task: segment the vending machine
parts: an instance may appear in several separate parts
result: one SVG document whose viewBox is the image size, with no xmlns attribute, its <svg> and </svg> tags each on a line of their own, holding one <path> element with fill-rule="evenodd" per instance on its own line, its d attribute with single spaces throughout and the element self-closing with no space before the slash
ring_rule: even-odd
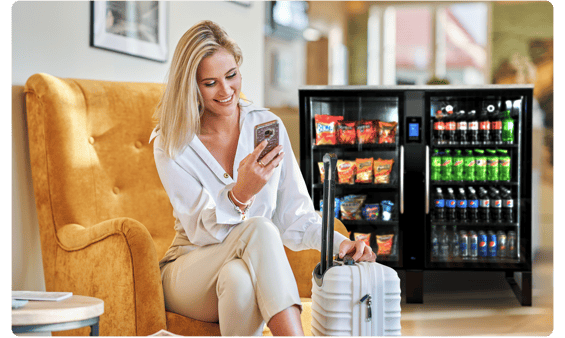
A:
<svg viewBox="0 0 565 338">
<path fill-rule="evenodd" d="M 319 164 L 327 151 L 338 156 L 338 178 L 335 205 L 336 215 L 348 229 L 351 239 L 365 239 L 377 254 L 378 262 L 406 272 L 406 294 L 408 302 L 423 302 L 423 272 L 432 270 L 455 271 L 504 271 L 508 281 L 522 305 L 531 305 L 531 230 L 532 116 L 533 85 L 446 86 L 307 86 L 299 90 L 301 144 L 300 149 L 300 166 L 315 206 L 321 209 L 323 169 Z M 515 273 L 521 274 L 521 287 L 514 281 Z"/>
</svg>

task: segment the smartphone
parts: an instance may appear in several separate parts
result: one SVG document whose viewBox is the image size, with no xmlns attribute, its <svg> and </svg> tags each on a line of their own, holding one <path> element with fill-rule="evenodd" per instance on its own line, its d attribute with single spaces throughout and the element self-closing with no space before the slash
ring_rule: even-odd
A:
<svg viewBox="0 0 565 338">
<path fill-rule="evenodd" d="M 262 159 L 265 155 L 275 148 L 279 143 L 279 125 L 277 119 L 272 121 L 268 122 L 255 126 L 255 148 L 264 140 L 268 140 L 268 144 L 261 153 L 258 158 L 258 160 Z"/>
</svg>

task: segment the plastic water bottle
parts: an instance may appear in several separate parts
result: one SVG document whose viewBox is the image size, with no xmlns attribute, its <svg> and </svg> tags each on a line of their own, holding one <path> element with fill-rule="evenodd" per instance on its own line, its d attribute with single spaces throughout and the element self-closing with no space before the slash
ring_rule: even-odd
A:
<svg viewBox="0 0 565 338">
<path fill-rule="evenodd" d="M 457 226 L 453 226 L 452 243 L 451 247 L 452 251 L 452 256 L 453 258 L 457 258 L 461 255 L 459 255 L 460 251 L 459 234 L 457 230 Z"/>
<path fill-rule="evenodd" d="M 447 226 L 444 225 L 440 234 L 440 240 L 439 244 L 440 248 L 440 258 L 442 259 L 446 259 L 449 257 L 450 247 L 449 235 L 447 231 Z"/>
<path fill-rule="evenodd" d="M 436 227 L 435 225 L 432 225 L 431 238 L 431 254 L 432 258 L 437 258 L 439 255 L 439 238 Z"/>
</svg>

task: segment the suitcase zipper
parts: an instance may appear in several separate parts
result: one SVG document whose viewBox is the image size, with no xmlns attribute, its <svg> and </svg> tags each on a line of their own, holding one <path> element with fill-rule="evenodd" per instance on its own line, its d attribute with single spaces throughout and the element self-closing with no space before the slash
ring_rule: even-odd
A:
<svg viewBox="0 0 565 338">
<path fill-rule="evenodd" d="M 367 315 L 366 322 L 370 322 L 372 319 L 372 312 L 371 308 L 372 302 L 372 298 L 370 294 L 366 294 L 365 296 L 361 298 L 360 303 L 367 302 Z"/>
</svg>

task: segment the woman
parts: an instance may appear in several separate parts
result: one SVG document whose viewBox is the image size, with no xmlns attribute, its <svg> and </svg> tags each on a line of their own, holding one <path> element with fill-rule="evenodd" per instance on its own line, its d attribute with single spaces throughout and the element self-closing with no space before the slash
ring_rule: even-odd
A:
<svg viewBox="0 0 565 338">
<path fill-rule="evenodd" d="M 300 320 L 301 304 L 295 280 L 284 251 L 283 244 L 294 251 L 321 247 L 321 218 L 315 211 L 291 148 L 287 132 L 279 118 L 267 110 L 239 100 L 242 79 L 239 70 L 242 61 L 241 50 L 215 22 L 203 21 L 190 28 L 179 41 L 173 57 L 167 85 L 156 113 L 158 124 L 151 137 L 154 142 L 154 153 L 157 170 L 174 209 L 176 236 L 160 265 L 167 310 L 203 321 L 219 322 L 222 335 L 261 335 L 265 321 L 274 335 L 304 335 Z M 279 145 L 262 158 L 257 158 L 266 145 L 266 140 L 254 148 L 254 126 L 274 120 L 279 121 Z M 352 242 L 340 234 L 334 233 L 334 252 L 353 254 L 353 259 L 374 261 L 377 257 L 363 241 Z"/>
</svg>

